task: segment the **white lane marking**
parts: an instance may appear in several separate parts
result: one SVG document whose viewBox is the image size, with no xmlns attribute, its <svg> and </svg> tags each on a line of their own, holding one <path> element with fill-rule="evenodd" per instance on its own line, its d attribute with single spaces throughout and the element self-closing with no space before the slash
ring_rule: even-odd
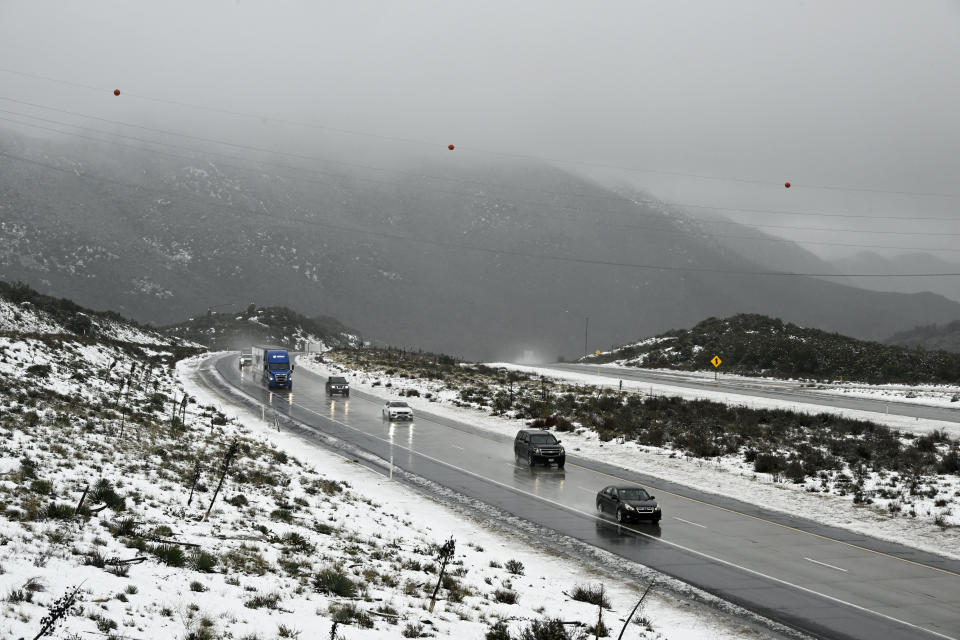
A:
<svg viewBox="0 0 960 640">
<path fill-rule="evenodd" d="M 701 528 L 707 528 L 706 526 L 681 518 L 674 516 L 673 519 Z"/>
<path fill-rule="evenodd" d="M 814 590 L 733 562 L 623 525 L 619 525 L 624 529 L 655 542 L 662 543 L 692 554 L 748 573 L 851 608 L 948 640 L 960 640 L 956 637 L 947 635 L 838 598 Z M 552 505 L 560 509 L 588 518 L 605 522 L 610 521 L 593 513 L 578 509 L 481 475 L 385 439 L 374 435 L 313 410 L 298 403 L 291 403 L 304 410 L 329 420 L 345 428 L 370 438 L 392 445 L 396 448 L 408 451 L 425 459 L 489 483 Z M 231 384 L 214 368 L 214 372 L 222 378 L 226 384 Z M 261 401 L 250 394 L 246 394 L 257 402 Z"/>
<path fill-rule="evenodd" d="M 588 488 L 581 486 L 577 485 L 576 488 L 589 493 L 595 493 L 595 489 Z"/>
<path fill-rule="evenodd" d="M 460 446 L 452 444 L 448 445 L 459 450 L 464 450 L 464 448 Z"/>
<path fill-rule="evenodd" d="M 810 562 L 818 564 L 841 572 L 848 573 L 848 570 L 829 564 L 806 557 L 804 559 Z"/>
</svg>

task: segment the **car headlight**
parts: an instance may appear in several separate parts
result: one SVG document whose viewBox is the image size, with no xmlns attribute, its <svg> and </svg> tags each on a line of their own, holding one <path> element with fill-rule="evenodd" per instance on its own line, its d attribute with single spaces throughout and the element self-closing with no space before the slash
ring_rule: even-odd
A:
<svg viewBox="0 0 960 640">
<path fill-rule="evenodd" d="M 534 451 L 534 453 L 539 454 L 541 453 L 541 449 L 539 448 L 535 448 Z"/>
<path fill-rule="evenodd" d="M 630 511 L 634 511 L 635 509 L 634 507 L 628 504 L 623 505 L 625 506 L 626 510 Z"/>
<path fill-rule="evenodd" d="M 659 505 L 655 505 L 654 507 L 654 511 L 660 511 L 660 509 Z"/>
</svg>

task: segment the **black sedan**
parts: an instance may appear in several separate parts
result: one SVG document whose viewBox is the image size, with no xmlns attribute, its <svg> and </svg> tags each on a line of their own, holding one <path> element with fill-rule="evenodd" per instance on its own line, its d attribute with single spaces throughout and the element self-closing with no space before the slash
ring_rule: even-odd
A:
<svg viewBox="0 0 960 640">
<path fill-rule="evenodd" d="M 628 486 L 609 486 L 598 492 L 596 500 L 596 507 L 599 512 L 614 514 L 618 522 L 637 521 L 646 521 L 656 524 L 661 520 L 661 510 L 654 497 L 643 488 Z"/>
</svg>

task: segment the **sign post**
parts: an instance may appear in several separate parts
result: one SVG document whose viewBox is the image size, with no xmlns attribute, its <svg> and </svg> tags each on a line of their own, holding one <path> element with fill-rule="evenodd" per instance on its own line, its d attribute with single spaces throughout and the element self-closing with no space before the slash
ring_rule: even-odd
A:
<svg viewBox="0 0 960 640">
<path fill-rule="evenodd" d="M 712 360 L 710 361 L 716 369 L 715 374 L 715 383 L 718 383 L 718 371 L 719 367 L 722 363 L 721 358 L 716 354 Z"/>
</svg>

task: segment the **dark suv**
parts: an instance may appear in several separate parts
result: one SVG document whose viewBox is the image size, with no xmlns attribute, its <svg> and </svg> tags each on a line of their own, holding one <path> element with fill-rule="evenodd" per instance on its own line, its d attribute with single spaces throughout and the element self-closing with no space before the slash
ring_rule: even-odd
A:
<svg viewBox="0 0 960 640">
<path fill-rule="evenodd" d="M 331 376 L 326 380 L 325 387 L 326 393 L 330 395 L 339 394 L 349 398 L 349 383 L 343 376 Z"/>
<path fill-rule="evenodd" d="M 547 431 L 530 429 L 531 430 L 522 430 L 517 433 L 514 443 L 515 458 L 519 462 L 524 462 L 533 467 L 536 463 L 550 464 L 556 463 L 559 468 L 563 468 L 565 463 L 565 451 L 553 434 Z"/>
</svg>

